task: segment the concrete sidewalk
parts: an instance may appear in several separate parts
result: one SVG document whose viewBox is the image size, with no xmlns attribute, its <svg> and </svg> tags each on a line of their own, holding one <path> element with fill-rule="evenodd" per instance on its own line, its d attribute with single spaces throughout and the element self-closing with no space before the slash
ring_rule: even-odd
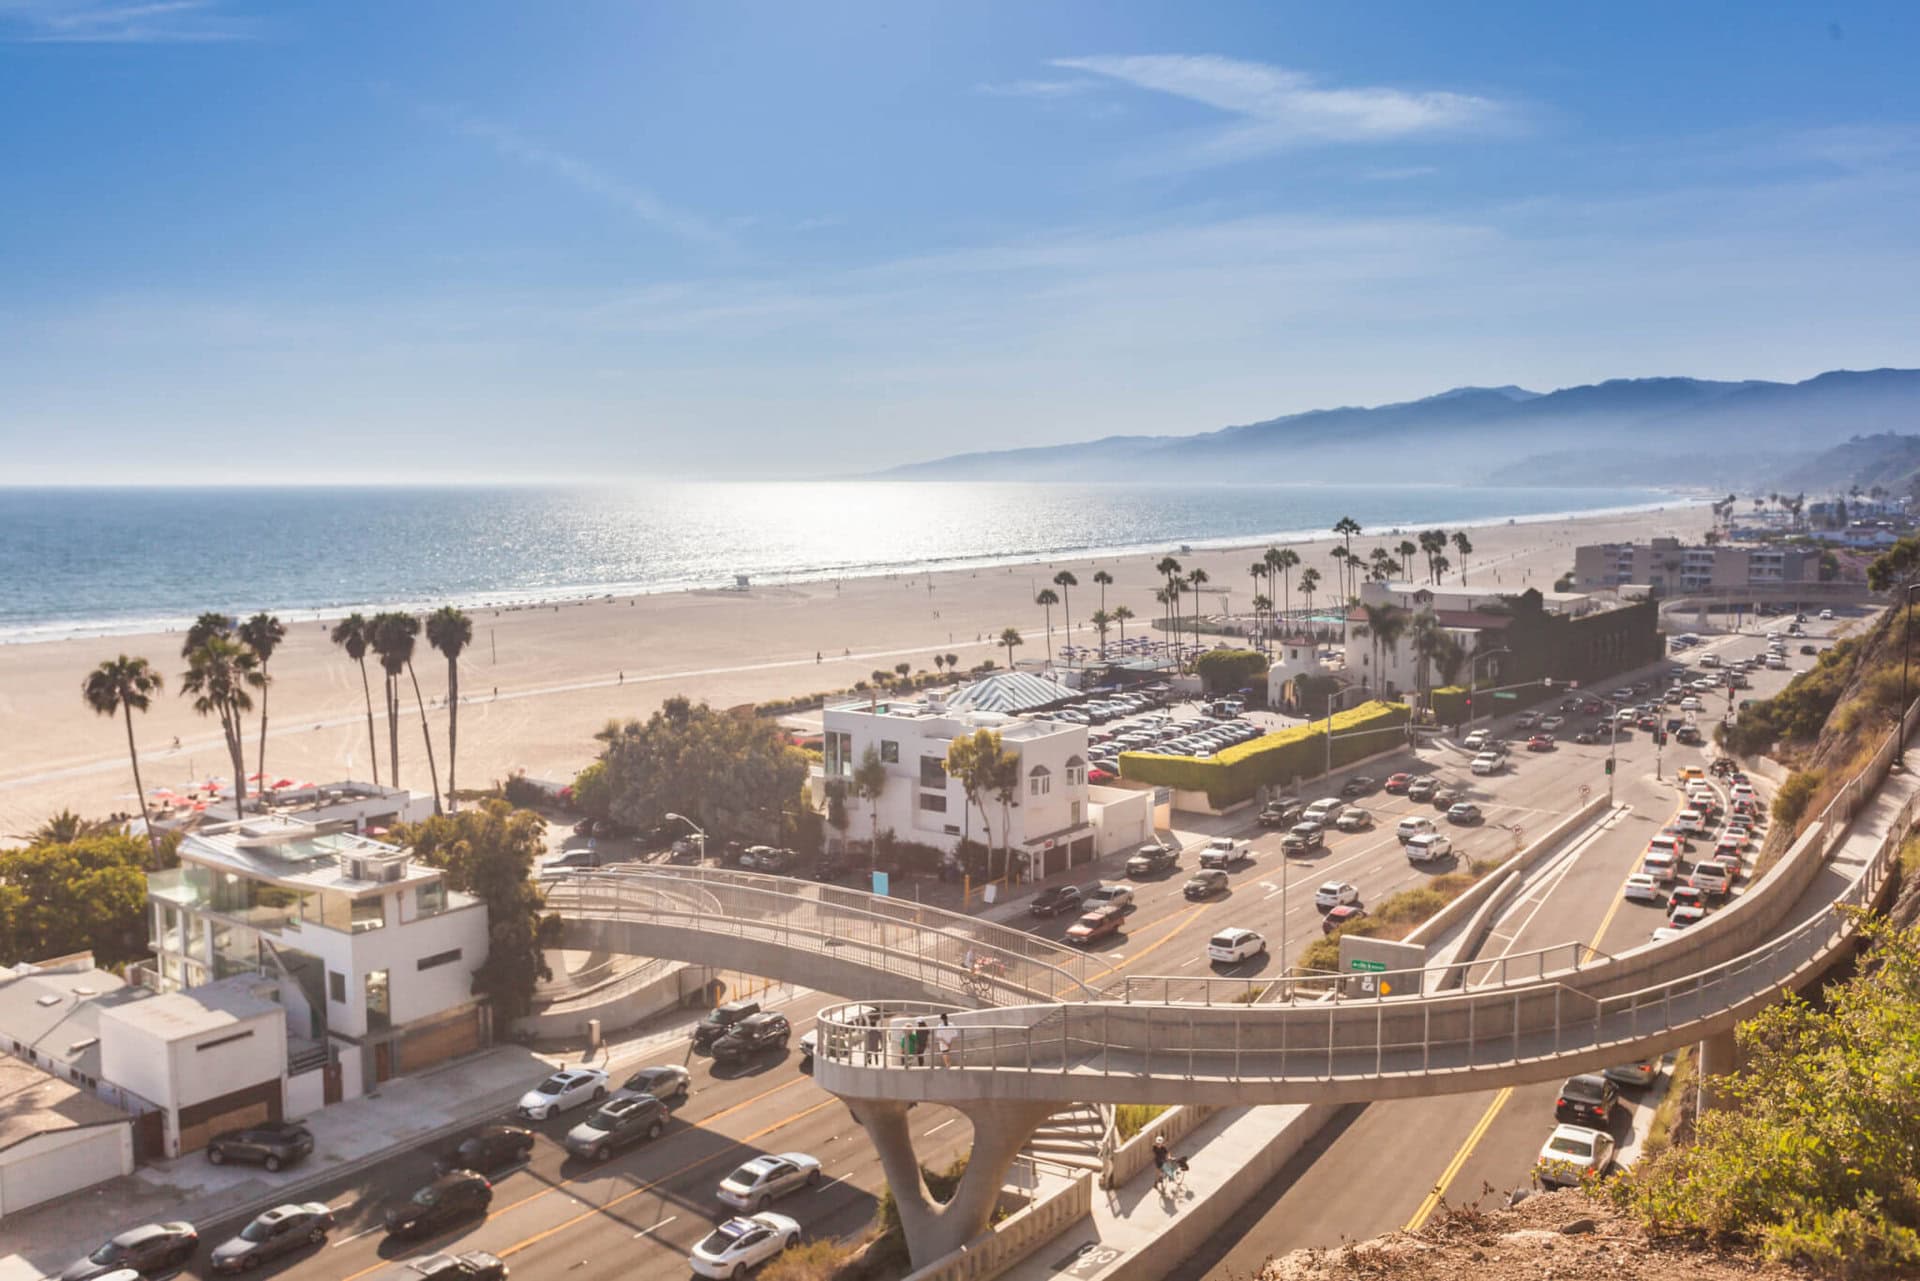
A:
<svg viewBox="0 0 1920 1281">
<path fill-rule="evenodd" d="M 213 1165 L 200 1152 L 139 1167 L 133 1173 L 6 1217 L 0 1228 L 0 1281 L 36 1281 L 55 1274 L 112 1234 L 146 1222 L 181 1219 L 203 1225 L 306 1197 L 303 1190 L 374 1165 L 395 1153 L 433 1143 L 445 1134 L 503 1115 L 525 1091 L 551 1069 L 551 1063 L 519 1046 L 500 1046 L 420 1074 L 392 1080 L 366 1096 L 325 1108 L 305 1120 L 316 1140 L 315 1153 L 297 1168 L 275 1175 L 253 1166 Z"/>
</svg>

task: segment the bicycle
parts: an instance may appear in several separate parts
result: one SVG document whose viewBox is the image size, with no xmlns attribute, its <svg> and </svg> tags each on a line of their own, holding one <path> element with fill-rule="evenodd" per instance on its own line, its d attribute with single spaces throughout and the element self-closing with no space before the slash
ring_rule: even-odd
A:
<svg viewBox="0 0 1920 1281">
<path fill-rule="evenodd" d="M 1187 1174 L 1189 1162 L 1185 1157 L 1169 1156 L 1164 1165 L 1159 1168 L 1154 1185 L 1155 1189 L 1173 1195 L 1185 1191 Z"/>
</svg>

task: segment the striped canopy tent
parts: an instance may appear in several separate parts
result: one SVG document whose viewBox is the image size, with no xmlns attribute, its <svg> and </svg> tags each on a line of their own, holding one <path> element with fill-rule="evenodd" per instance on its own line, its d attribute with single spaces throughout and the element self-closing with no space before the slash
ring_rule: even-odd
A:
<svg viewBox="0 0 1920 1281">
<path fill-rule="evenodd" d="M 1006 672 L 987 676 L 961 689 L 948 702 L 948 707 L 1002 713 L 1013 713 L 1049 705 L 1077 696 L 1077 691 L 1057 681 L 1028 672 Z"/>
</svg>

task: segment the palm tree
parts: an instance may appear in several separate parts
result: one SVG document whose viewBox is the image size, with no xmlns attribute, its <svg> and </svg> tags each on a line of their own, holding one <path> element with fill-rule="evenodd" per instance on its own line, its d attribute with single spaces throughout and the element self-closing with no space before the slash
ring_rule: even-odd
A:
<svg viewBox="0 0 1920 1281">
<path fill-rule="evenodd" d="M 1165 579 L 1167 587 L 1166 596 L 1162 603 L 1168 606 L 1169 631 L 1177 643 L 1177 628 L 1171 612 L 1173 601 L 1177 598 L 1177 594 L 1173 589 L 1175 579 L 1180 574 L 1182 567 L 1178 560 L 1168 555 L 1157 563 L 1155 568 Z"/>
<path fill-rule="evenodd" d="M 1113 584 L 1114 579 L 1107 571 L 1099 570 L 1092 575 L 1092 581 L 1101 588 L 1100 601 L 1100 609 L 1105 610 L 1105 589 Z"/>
<path fill-rule="evenodd" d="M 1413 541 L 1403 539 L 1395 549 L 1399 557 L 1400 573 L 1410 580 L 1412 575 L 1412 558 L 1419 549 Z"/>
<path fill-rule="evenodd" d="M 1123 653 L 1125 648 L 1125 628 L 1126 622 L 1134 617 L 1133 611 L 1125 604 L 1117 605 L 1112 614 L 1114 621 L 1118 625 Z"/>
<path fill-rule="evenodd" d="M 377 657 L 383 670 L 386 719 L 389 731 L 390 765 L 390 786 L 400 787 L 399 764 L 399 704 L 398 681 L 405 668 L 406 658 L 402 651 L 410 653 L 413 635 L 406 628 L 413 621 L 408 615 L 391 612 L 383 612 L 375 615 L 369 622 L 369 645 Z"/>
<path fill-rule="evenodd" d="M 1353 536 L 1362 532 L 1362 526 L 1349 516 L 1343 516 L 1331 531 L 1344 537 L 1346 554 L 1344 558 L 1351 566 L 1352 561 L 1351 540 Z M 1350 580 L 1345 595 L 1349 598 L 1354 594 Z"/>
<path fill-rule="evenodd" d="M 1282 610 L 1283 614 L 1290 613 L 1290 596 L 1291 572 L 1301 564 L 1301 557 L 1290 548 L 1270 548 L 1266 556 L 1281 574 L 1283 587 Z"/>
<path fill-rule="evenodd" d="M 1072 645 L 1070 603 L 1070 588 L 1079 584 L 1076 576 L 1069 571 L 1062 570 L 1053 577 L 1053 583 L 1061 589 L 1061 601 L 1063 609 L 1063 617 L 1068 646 Z"/>
<path fill-rule="evenodd" d="M 457 736 L 457 717 L 460 700 L 458 662 L 461 653 L 472 641 L 472 622 L 463 611 L 450 605 L 442 607 L 427 618 L 426 633 L 430 646 L 446 658 L 448 666 L 449 768 L 447 795 L 449 807 L 457 810 L 456 784 Z"/>
<path fill-rule="evenodd" d="M 1306 608 L 1311 614 L 1313 597 L 1320 581 L 1319 571 L 1309 567 L 1302 571 L 1301 582 L 1301 589 L 1306 602 Z"/>
<path fill-rule="evenodd" d="M 1385 676 L 1385 665 L 1389 654 L 1397 661 L 1398 645 L 1409 624 L 1408 611 L 1396 605 L 1386 604 L 1379 616 L 1370 620 L 1374 636 L 1379 649 L 1379 658 L 1375 666 L 1381 673 L 1380 688 L 1383 695 L 1387 692 L 1388 682 Z"/>
<path fill-rule="evenodd" d="M 1202 587 L 1211 579 L 1204 569 L 1197 567 L 1187 576 L 1192 587 L 1194 598 L 1194 642 L 1197 647 L 1201 642 L 1200 626 L 1202 603 Z"/>
<path fill-rule="evenodd" d="M 1337 571 L 1339 587 L 1342 599 L 1351 599 L 1351 594 L 1347 588 L 1347 562 L 1350 554 L 1343 548 L 1335 545 L 1329 552 L 1330 559 L 1334 560 L 1339 567 Z"/>
<path fill-rule="evenodd" d="M 275 616 L 261 612 L 239 625 L 237 632 L 239 639 L 258 657 L 262 694 L 260 702 L 261 722 L 258 762 L 262 792 L 267 787 L 264 757 L 268 726 L 268 699 L 271 678 L 267 670 L 270 658 L 286 635 L 286 628 Z"/>
<path fill-rule="evenodd" d="M 209 639 L 215 636 L 232 636 L 236 623 L 232 617 L 216 612 L 201 613 L 189 628 L 182 643 L 181 657 L 188 658 Z"/>
<path fill-rule="evenodd" d="M 82 840 L 114 834 L 116 824 L 109 820 L 89 820 L 70 810 L 64 809 L 45 820 L 24 837 L 30 846 L 71 844 Z"/>
<path fill-rule="evenodd" d="M 945 666 L 945 656 L 942 654 L 935 654 L 932 660 L 936 668 L 936 673 L 939 674 Z"/>
<path fill-rule="evenodd" d="M 1254 562 L 1249 566 L 1248 571 L 1252 585 L 1252 595 L 1257 600 L 1261 595 L 1261 578 L 1268 573 L 1268 566 L 1264 559 Z M 1257 642 L 1263 640 L 1259 626 L 1259 609 L 1255 607 L 1254 632 Z"/>
<path fill-rule="evenodd" d="M 130 760 L 150 848 L 157 848 L 157 836 L 152 827 L 147 799 L 141 778 L 133 729 L 132 713 L 148 711 L 153 695 L 163 688 L 163 676 L 151 668 L 147 659 L 123 655 L 103 662 L 83 680 L 83 696 L 88 706 L 101 716 L 124 715 Z"/>
<path fill-rule="evenodd" d="M 1436 583 L 1443 581 L 1444 577 L 1451 569 L 1451 562 L 1445 554 L 1439 554 L 1434 557 L 1434 570 Z"/>
<path fill-rule="evenodd" d="M 952 653 L 948 653 L 944 655 L 949 673 L 957 671 L 960 660 L 957 654 Z"/>
<path fill-rule="evenodd" d="M 1420 703 L 1423 708 L 1427 705 L 1433 663 L 1440 651 L 1442 641 L 1446 635 L 1432 609 L 1428 608 L 1413 616 L 1409 623 L 1412 645 L 1416 660 L 1416 682 Z"/>
<path fill-rule="evenodd" d="M 243 815 L 246 796 L 246 777 L 244 768 L 243 715 L 253 709 L 248 689 L 262 686 L 256 655 L 229 635 L 213 633 L 189 655 L 189 669 L 182 678 L 182 696 L 194 695 L 193 709 L 202 716 L 218 716 L 234 770 L 236 816 Z"/>
<path fill-rule="evenodd" d="M 1426 530 L 1418 534 L 1419 546 L 1428 561 L 1429 583 L 1437 583 L 1437 576 L 1434 567 L 1435 557 L 1447 547 L 1447 537 L 1443 530 Z"/>
<path fill-rule="evenodd" d="M 1391 576 L 1396 563 L 1392 555 L 1384 547 L 1375 547 L 1369 555 L 1369 577 L 1374 581 L 1387 581 Z"/>
<path fill-rule="evenodd" d="M 1008 653 L 1008 670 L 1014 670 L 1014 648 L 1024 643 L 1022 637 L 1015 627 L 1006 627 L 1000 635 L 998 644 L 1005 647 Z"/>
<path fill-rule="evenodd" d="M 1099 639 L 1099 652 L 1102 663 L 1106 657 L 1106 638 L 1112 623 L 1112 616 L 1103 608 L 1095 611 L 1091 618 L 1091 623 L 1094 628 Z"/>
<path fill-rule="evenodd" d="M 1270 619 L 1273 603 L 1270 597 L 1264 594 L 1258 594 L 1253 597 L 1252 605 L 1255 621 L 1255 628 L 1259 635 L 1262 649 L 1266 649 L 1267 629 L 1261 625 L 1263 617 Z"/>
<path fill-rule="evenodd" d="M 425 747 L 429 762 L 431 782 L 436 814 L 443 813 L 437 775 L 437 768 L 431 742 L 430 728 L 425 712 L 424 700 L 412 661 L 421 627 L 419 620 L 409 613 L 393 614 L 391 646 L 415 691 Z M 400 700 L 396 675 L 396 718 Z"/>
<path fill-rule="evenodd" d="M 1046 612 L 1047 656 L 1046 662 L 1049 668 L 1052 664 L 1051 617 L 1051 607 L 1059 602 L 1059 597 L 1050 589 L 1043 589 L 1036 595 L 1035 602 L 1042 605 Z"/>
<path fill-rule="evenodd" d="M 1189 580 L 1184 576 L 1176 576 L 1167 587 L 1168 607 L 1172 638 L 1177 653 L 1181 640 L 1181 625 L 1183 618 L 1181 612 L 1180 601 L 1186 592 Z"/>
<path fill-rule="evenodd" d="M 1461 557 L 1461 585 L 1466 586 L 1466 578 L 1465 557 L 1473 552 L 1472 544 L 1465 532 L 1457 531 L 1451 535 L 1451 542 Z"/>
<path fill-rule="evenodd" d="M 343 648 L 349 658 L 358 664 L 362 677 L 369 737 L 371 772 L 374 781 L 378 783 L 377 741 L 370 697 L 370 686 L 367 675 L 366 656 L 370 647 L 371 628 L 367 618 L 355 612 L 339 622 L 330 632 L 330 640 L 337 646 Z"/>
</svg>

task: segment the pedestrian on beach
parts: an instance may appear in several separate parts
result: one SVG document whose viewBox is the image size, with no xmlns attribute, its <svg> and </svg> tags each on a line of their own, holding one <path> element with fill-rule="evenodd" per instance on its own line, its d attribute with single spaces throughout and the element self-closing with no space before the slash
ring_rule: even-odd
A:
<svg viewBox="0 0 1920 1281">
<path fill-rule="evenodd" d="M 947 1013 L 941 1013 L 938 1025 L 935 1031 L 935 1043 L 942 1061 L 942 1066 L 948 1068 L 952 1066 L 951 1056 L 959 1030 L 952 1026 Z"/>
</svg>

